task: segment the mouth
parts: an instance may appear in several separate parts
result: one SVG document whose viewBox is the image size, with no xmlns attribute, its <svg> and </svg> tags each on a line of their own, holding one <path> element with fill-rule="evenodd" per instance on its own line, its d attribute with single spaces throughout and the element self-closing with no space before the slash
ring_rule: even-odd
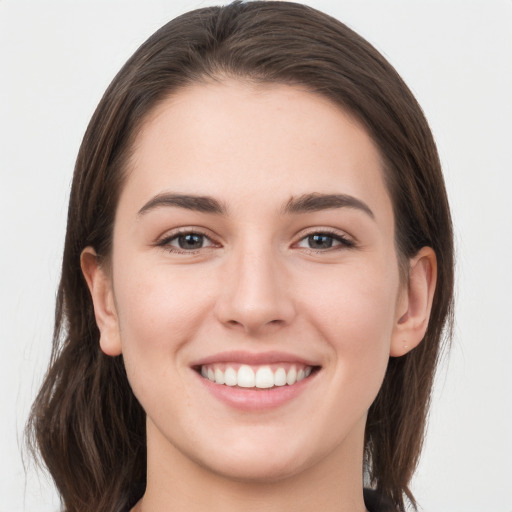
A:
<svg viewBox="0 0 512 512">
<path fill-rule="evenodd" d="M 316 373 L 321 367 L 302 364 L 279 363 L 260 365 L 252 365 L 236 363 L 218 363 L 214 364 L 205 364 L 195 367 L 196 371 L 204 378 L 215 384 L 222 386 L 235 387 L 247 389 L 267 389 L 278 388 L 286 386 L 292 386 Z"/>
<path fill-rule="evenodd" d="M 257 413 L 273 410 L 289 403 L 298 403 L 294 400 L 309 390 L 318 393 L 318 387 L 313 382 L 322 369 L 316 360 L 308 360 L 298 355 L 277 351 L 270 351 L 263 353 L 257 353 L 245 351 L 227 351 L 208 356 L 192 363 L 191 367 L 206 391 L 232 409 Z"/>
</svg>

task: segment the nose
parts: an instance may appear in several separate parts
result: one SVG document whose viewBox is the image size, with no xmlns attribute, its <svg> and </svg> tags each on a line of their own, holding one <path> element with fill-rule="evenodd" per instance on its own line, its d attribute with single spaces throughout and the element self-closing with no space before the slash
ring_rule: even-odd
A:
<svg viewBox="0 0 512 512">
<path fill-rule="evenodd" d="M 290 281 L 285 263 L 268 247 L 262 248 L 241 248 L 226 261 L 222 271 L 221 291 L 218 297 L 215 309 L 217 319 L 226 326 L 242 330 L 251 335 L 257 335 L 289 324 L 295 316 L 295 310 L 291 292 Z"/>
</svg>

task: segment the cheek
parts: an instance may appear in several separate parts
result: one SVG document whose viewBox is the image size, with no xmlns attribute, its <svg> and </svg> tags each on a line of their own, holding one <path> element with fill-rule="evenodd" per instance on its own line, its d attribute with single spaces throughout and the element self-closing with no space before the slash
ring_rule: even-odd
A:
<svg viewBox="0 0 512 512">
<path fill-rule="evenodd" d="M 304 282 L 302 288 L 309 290 L 300 294 L 304 310 L 311 312 L 311 321 L 325 334 L 325 338 L 340 350 L 340 355 L 345 351 L 358 352 L 389 343 L 395 320 L 397 295 L 399 285 L 398 270 L 392 262 L 389 266 L 379 264 L 375 265 L 355 265 L 341 269 L 337 272 L 326 272 L 324 276 L 316 275 L 315 286 L 309 286 Z"/>
<path fill-rule="evenodd" d="M 326 279 L 323 287 L 315 287 L 308 297 L 308 306 L 310 323 L 320 332 L 325 343 L 329 345 L 331 361 L 327 368 L 332 369 L 330 377 L 334 384 L 332 390 L 348 402 L 340 411 L 352 406 L 367 409 L 373 401 L 381 385 L 387 367 L 396 313 L 396 301 L 398 290 L 398 270 L 385 272 L 381 265 L 374 266 L 352 267 L 350 272 L 341 272 L 334 278 Z M 392 264 L 388 269 L 395 269 Z"/>
<path fill-rule="evenodd" d="M 164 265 L 149 265 L 141 258 L 142 262 L 135 259 L 128 261 L 118 260 L 114 285 L 123 355 L 128 375 L 133 387 L 137 389 L 152 381 L 172 378 L 172 374 L 181 371 L 179 363 L 182 352 L 181 348 L 194 338 L 205 313 L 209 308 L 206 304 L 210 300 L 207 294 L 198 293 L 200 283 L 183 269 L 174 270 Z"/>
<path fill-rule="evenodd" d="M 123 357 L 129 383 L 135 395 L 145 410 L 173 417 L 177 414 L 176 407 L 176 400 L 169 400 L 170 391 L 184 403 L 188 400 L 188 391 L 183 384 L 186 367 L 180 363 L 183 346 L 195 336 L 201 310 L 200 301 L 189 292 L 183 293 L 191 283 L 170 274 L 169 269 L 133 261 L 129 265 L 119 261 L 117 268 L 116 305 L 117 309 Z"/>
<path fill-rule="evenodd" d="M 135 261 L 125 263 L 121 261 L 117 268 L 118 272 L 115 276 L 115 293 L 121 328 L 125 339 L 136 338 L 141 342 L 141 334 L 145 343 L 157 344 L 163 340 L 158 336 L 148 336 L 149 332 L 165 333 L 163 338 L 169 340 L 172 334 L 178 335 L 180 330 L 189 328 L 203 300 L 207 300 L 207 296 L 202 296 L 199 292 L 197 279 L 191 279 L 191 273 L 184 270 L 180 272 L 160 264 L 151 265 Z"/>
</svg>

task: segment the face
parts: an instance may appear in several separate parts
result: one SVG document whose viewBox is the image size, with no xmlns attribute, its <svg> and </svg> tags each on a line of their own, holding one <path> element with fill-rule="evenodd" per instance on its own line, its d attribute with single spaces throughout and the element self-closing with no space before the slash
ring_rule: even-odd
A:
<svg viewBox="0 0 512 512">
<path fill-rule="evenodd" d="M 102 349 L 109 354 L 123 353 L 130 385 L 147 414 L 148 451 L 155 457 L 172 460 L 178 456 L 217 474 L 240 479 L 280 478 L 304 471 L 327 460 L 361 459 L 366 414 L 379 389 L 404 311 L 395 246 L 392 205 L 384 183 L 379 153 L 367 133 L 355 120 L 326 99 L 291 86 L 224 83 L 194 85 L 171 96 L 150 115 L 138 137 L 116 214 L 110 270 L 105 272 L 104 317 L 99 320 Z"/>
</svg>

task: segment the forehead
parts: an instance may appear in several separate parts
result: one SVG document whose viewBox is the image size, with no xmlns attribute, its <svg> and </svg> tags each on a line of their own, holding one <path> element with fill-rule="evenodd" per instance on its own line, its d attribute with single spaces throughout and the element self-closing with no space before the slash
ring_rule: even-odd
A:
<svg viewBox="0 0 512 512">
<path fill-rule="evenodd" d="M 389 201 L 383 179 L 380 155 L 373 141 L 359 122 L 328 99 L 295 86 L 270 84 L 249 84 L 236 81 L 194 84 L 168 97 L 149 114 L 136 139 L 123 196 L 129 193 L 138 204 L 146 198 L 170 190 L 174 192 L 212 195 L 228 202 L 234 200 L 274 199 L 281 201 L 285 198 L 311 192 L 326 193 L 336 192 L 364 197 L 371 202 Z"/>
</svg>

